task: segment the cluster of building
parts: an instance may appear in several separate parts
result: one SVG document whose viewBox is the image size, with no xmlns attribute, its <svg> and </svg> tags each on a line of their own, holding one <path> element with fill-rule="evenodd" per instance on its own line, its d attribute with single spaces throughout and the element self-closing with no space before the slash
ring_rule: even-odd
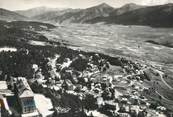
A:
<svg viewBox="0 0 173 117">
<path fill-rule="evenodd" d="M 104 114 L 108 116 L 131 117 L 137 117 L 156 116 L 160 116 L 167 117 L 164 113 L 167 109 L 159 104 L 157 111 L 150 108 L 150 103 L 142 92 L 149 89 L 143 85 L 143 81 L 148 78 L 146 78 L 145 71 L 147 67 L 138 63 L 134 63 L 123 58 L 121 61 L 123 65 L 122 67 L 124 74 L 120 74 L 112 75 L 108 74 L 106 71 L 102 70 L 104 67 L 108 69 L 110 64 L 105 60 L 96 55 L 96 57 L 90 57 L 86 70 L 80 72 L 73 69 L 69 67 L 73 61 L 66 58 L 67 62 L 58 65 L 63 70 L 54 74 L 58 74 L 58 77 L 51 78 L 46 80 L 42 77 L 36 80 L 43 88 L 49 88 L 57 93 L 61 92 L 62 93 L 64 92 L 69 94 L 79 96 L 80 100 L 84 100 L 86 94 L 91 95 L 96 102 L 92 102 L 98 106 L 95 110 L 90 110 L 89 107 L 85 108 L 85 104 L 84 103 L 85 113 L 89 116 L 96 116 L 99 112 L 102 116 Z M 97 58 L 94 61 L 93 58 Z M 99 66 L 101 62 L 102 66 Z M 65 65 L 67 67 L 61 67 Z"/>
</svg>

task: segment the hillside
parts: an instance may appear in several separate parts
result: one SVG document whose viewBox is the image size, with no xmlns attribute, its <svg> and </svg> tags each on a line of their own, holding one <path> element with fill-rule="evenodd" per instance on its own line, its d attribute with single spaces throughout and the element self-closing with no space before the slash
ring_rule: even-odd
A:
<svg viewBox="0 0 173 117">
<path fill-rule="evenodd" d="M 172 27 L 173 25 L 173 21 L 172 23 L 173 17 L 173 4 L 167 4 L 165 5 L 156 6 L 148 7 L 144 8 L 129 12 L 126 13 L 116 17 L 110 17 L 110 23 L 115 23 L 131 25 L 147 25 L 159 27 Z"/>
<path fill-rule="evenodd" d="M 53 11 L 58 11 L 62 9 L 52 8 L 50 8 L 42 6 L 43 7 L 38 7 L 25 10 L 20 10 L 14 11 L 17 13 L 30 18 L 33 17 L 44 14 L 45 13 Z"/>
<path fill-rule="evenodd" d="M 108 14 L 114 10 L 114 8 L 104 3 L 102 4 L 100 4 L 100 5 L 85 9 L 76 9 L 72 10 L 65 12 L 67 11 L 62 11 L 63 14 L 61 15 L 60 16 L 58 12 L 56 13 L 52 13 L 51 15 L 51 13 L 47 16 L 50 16 L 50 18 L 44 16 L 48 15 L 46 14 L 42 17 L 45 17 L 40 19 L 44 20 L 48 20 L 49 19 L 51 21 L 61 23 L 66 22 L 81 23 L 85 22 L 86 21 L 97 17 L 104 16 L 104 17 L 110 15 Z M 64 12 L 66 13 L 63 13 Z"/>
<path fill-rule="evenodd" d="M 76 12 L 80 10 L 81 9 L 63 9 L 65 10 L 60 10 L 50 11 L 37 15 L 32 17 L 33 20 L 42 21 L 47 21 L 54 22 L 54 19 L 57 17 L 69 12 Z"/>
<path fill-rule="evenodd" d="M 93 19 L 87 21 L 87 23 L 94 23 L 101 22 L 109 20 L 114 20 L 115 18 L 113 17 L 116 17 L 125 13 L 136 10 L 142 8 L 146 7 L 147 6 L 143 6 L 132 3 L 128 3 L 130 4 L 126 4 L 121 7 L 116 9 L 111 12 L 110 12 L 109 16 L 105 17 L 97 17 Z"/>
<path fill-rule="evenodd" d="M 55 28 L 55 26 L 49 24 L 36 22 L 17 21 L 9 22 L 4 21 L 0 21 L 0 46 L 20 46 L 20 47 L 24 45 L 29 41 L 31 40 L 35 40 L 48 41 L 48 39 L 40 34 L 39 31 L 47 31 L 53 28 Z"/>
<path fill-rule="evenodd" d="M 83 10 L 73 14 L 74 13 L 70 14 L 73 15 L 69 17 L 70 19 L 71 17 L 71 22 L 75 22 L 76 24 L 76 22 L 80 23 L 78 22 L 82 23 L 88 20 L 92 19 L 96 17 L 102 17 L 100 16 L 104 17 L 108 16 L 110 12 L 111 12 L 115 9 L 114 8 L 104 3 L 102 4 L 100 4 L 100 5 L 89 8 Z M 67 18 L 64 18 L 67 19 L 68 17 L 68 15 L 67 14 Z M 63 22 L 61 21 L 63 21 L 63 19 L 59 21 Z"/>
<path fill-rule="evenodd" d="M 94 23 L 98 22 L 103 21 L 107 23 L 115 24 L 132 25 L 146 25 L 156 27 L 172 27 L 173 25 L 173 21 L 172 23 L 173 17 L 173 4 L 167 4 L 165 5 L 153 6 L 141 8 L 126 12 L 122 13 L 118 14 L 116 11 L 116 13 L 114 13 L 119 15 L 112 15 L 112 12 L 111 15 L 105 18 L 106 17 L 97 18 L 93 19 L 88 22 L 93 23 Z"/>
<path fill-rule="evenodd" d="M 147 6 L 143 6 L 132 3 L 128 3 L 130 4 L 127 4 L 121 7 L 116 9 L 108 15 L 113 16 L 115 16 L 123 14 L 127 12 L 135 10 L 146 7 Z"/>
<path fill-rule="evenodd" d="M 92 7 L 84 9 L 60 9 L 54 8 L 40 7 L 27 10 L 13 12 L 8 10 L 2 9 L 0 9 L 0 20 L 5 20 L 9 21 L 18 20 L 28 20 L 28 19 L 36 21 L 44 21 L 54 23 L 93 23 L 104 22 L 108 24 L 113 24 L 134 25 L 145 25 L 155 27 L 172 27 L 173 25 L 172 18 L 173 20 L 173 4 L 169 4 L 154 6 L 144 6 L 133 4 L 134 3 L 127 4 L 121 7 L 116 9 L 112 7 L 105 3 L 102 3 L 102 4 Z"/>
<path fill-rule="evenodd" d="M 5 20 L 9 21 L 18 20 L 26 20 L 27 18 L 26 17 L 12 11 L 7 10 L 2 8 L 0 8 L 0 20 Z"/>
<path fill-rule="evenodd" d="M 85 117 L 90 116 L 88 113 L 82 110 L 92 110 L 106 117 L 121 116 L 124 112 L 125 108 L 121 108 L 123 103 L 128 103 L 128 106 L 133 107 L 129 111 L 129 116 L 134 116 L 133 108 L 138 108 L 142 107 L 140 114 L 135 114 L 135 116 L 142 117 L 143 113 L 152 114 L 153 117 L 159 116 L 165 117 L 171 113 L 173 109 L 172 75 L 168 75 L 162 72 L 162 68 L 156 66 L 146 62 L 139 61 L 134 58 L 119 56 L 115 55 L 114 57 L 106 55 L 100 51 L 99 53 L 91 50 L 86 52 L 79 49 L 72 49 L 68 46 L 62 45 L 61 47 L 61 42 L 57 43 L 50 41 L 48 37 L 39 32 L 40 30 L 50 34 L 48 30 L 55 27 L 55 26 L 43 23 L 33 22 L 8 22 L 0 21 L 0 46 L 2 51 L 0 53 L 0 61 L 2 61 L 0 65 L 1 76 L 1 80 L 5 80 L 10 82 L 9 85 L 11 86 L 13 79 L 20 76 L 25 77 L 34 93 L 40 93 L 51 99 L 55 113 L 52 117 L 57 117 L 61 116 L 68 117 Z M 77 41 L 81 41 L 77 37 L 84 36 L 88 37 L 90 34 L 89 42 L 95 43 L 92 41 L 94 40 L 100 41 L 93 37 L 99 36 L 102 41 L 108 36 L 105 33 L 112 36 L 115 41 L 111 42 L 111 45 L 118 44 L 118 47 L 124 47 L 114 38 L 113 34 L 117 35 L 117 31 L 110 26 L 106 28 L 101 27 L 102 31 L 96 26 L 90 25 L 92 26 L 82 27 L 83 24 L 72 24 L 78 26 L 79 30 L 75 27 L 67 26 L 66 30 L 63 31 L 60 29 L 65 27 L 63 26 L 56 29 L 62 33 L 56 34 L 58 35 L 66 33 L 65 37 L 73 38 L 73 42 L 77 38 Z M 136 53 L 134 48 L 130 48 L 135 46 L 134 41 L 129 46 L 127 41 L 120 40 L 128 45 L 124 46 L 134 51 L 126 54 L 131 54 Z M 163 111 L 158 110 L 159 106 L 167 110 Z M 10 51 L 6 50 L 7 46 L 9 49 L 13 49 L 16 51 Z M 117 115 L 111 112 L 113 111 L 118 111 Z M 101 99 L 103 103 L 101 104 L 97 101 Z M 49 27 L 46 29 L 40 29 L 43 27 Z M 72 36 L 73 35 L 77 36 L 74 39 Z M 126 36 L 131 37 L 130 33 Z M 130 29 L 128 30 L 135 32 L 134 30 Z M 98 117 L 95 113 L 93 116 Z M 104 40 L 108 42 L 108 38 Z M 74 30 L 72 32 L 68 29 Z M 109 44 L 107 47 L 111 48 Z M 77 30 L 79 35 L 76 34 Z M 92 50 L 93 47 L 89 46 Z M 107 55 L 108 52 L 104 51 Z M 139 34 L 139 29 L 137 29 L 137 30 Z M 96 34 L 95 31 L 99 31 Z M 160 50 L 159 53 L 163 51 Z M 69 32 L 70 36 L 68 36 Z"/>
</svg>

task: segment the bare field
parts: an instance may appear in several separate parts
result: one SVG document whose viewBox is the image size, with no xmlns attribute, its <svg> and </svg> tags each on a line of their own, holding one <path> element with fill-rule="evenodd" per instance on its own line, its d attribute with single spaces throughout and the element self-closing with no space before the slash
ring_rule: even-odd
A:
<svg viewBox="0 0 173 117">
<path fill-rule="evenodd" d="M 53 30 L 49 34 L 45 33 L 45 35 L 50 38 L 48 39 L 59 40 L 64 40 L 71 44 L 78 46 L 77 48 L 84 49 L 82 50 L 95 51 L 102 52 L 107 54 L 115 56 L 116 55 L 124 55 L 128 57 L 135 57 L 139 59 L 141 59 L 160 62 L 167 63 L 173 63 L 173 48 L 170 48 L 165 46 L 153 44 L 147 42 L 145 41 L 152 40 L 156 40 L 160 39 L 161 41 L 165 39 L 173 40 L 173 31 L 170 27 L 170 29 L 158 28 L 154 28 L 143 26 L 130 26 L 114 25 L 110 25 L 96 24 L 92 25 L 88 24 L 70 24 L 68 25 L 63 25 Z"/>
</svg>

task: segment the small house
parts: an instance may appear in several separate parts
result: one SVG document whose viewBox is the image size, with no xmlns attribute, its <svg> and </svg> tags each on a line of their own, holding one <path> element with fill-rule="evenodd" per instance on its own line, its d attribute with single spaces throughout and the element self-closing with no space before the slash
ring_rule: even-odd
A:
<svg viewBox="0 0 173 117">
<path fill-rule="evenodd" d="M 22 77 L 21 77 L 17 79 L 16 86 L 18 101 L 20 105 L 22 117 L 39 117 L 39 114 L 36 108 L 34 98 L 34 94 L 29 85 L 26 79 Z"/>
</svg>

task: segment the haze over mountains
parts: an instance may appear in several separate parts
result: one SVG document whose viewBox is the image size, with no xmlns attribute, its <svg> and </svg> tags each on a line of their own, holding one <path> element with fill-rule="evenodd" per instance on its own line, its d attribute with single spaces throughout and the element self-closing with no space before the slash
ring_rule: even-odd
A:
<svg viewBox="0 0 173 117">
<path fill-rule="evenodd" d="M 60 23 L 67 22 L 79 23 L 83 23 L 87 21 L 88 20 L 90 20 L 97 17 L 105 17 L 110 15 L 108 14 L 114 10 L 114 8 L 104 3 L 102 4 L 100 4 L 100 5 L 85 9 L 80 10 L 76 12 L 68 12 L 62 15 L 55 18 L 55 21 Z"/>
<path fill-rule="evenodd" d="M 20 10 L 14 11 L 19 14 L 30 18 L 33 17 L 37 16 L 50 12 L 56 12 L 64 9 L 56 8 L 50 8 L 43 6 L 39 7 L 26 10 Z"/>
<path fill-rule="evenodd" d="M 70 9 L 58 10 L 54 11 L 50 11 L 43 13 L 39 15 L 36 15 L 32 17 L 33 20 L 42 21 L 52 22 L 56 23 L 58 18 L 59 20 L 60 18 L 60 16 L 67 15 L 67 13 L 75 13 L 81 10 L 79 9 L 72 9 L 68 8 Z"/>
<path fill-rule="evenodd" d="M 9 21 L 16 20 L 26 20 L 27 18 L 26 17 L 12 11 L 11 11 L 4 9 L 0 8 L 0 20 L 5 20 Z"/>
<path fill-rule="evenodd" d="M 172 27 L 173 25 L 173 21 L 172 23 L 173 17 L 173 4 L 169 4 L 154 6 L 143 6 L 131 3 L 125 5 L 120 8 L 114 8 L 105 3 L 92 7 L 84 9 L 64 9 L 50 8 L 42 7 L 21 11 L 9 11 L 4 9 L 0 9 L 0 19 L 5 20 L 31 20 L 43 22 L 60 23 L 95 23 L 104 22 L 109 24 L 113 24 L 134 25 L 145 25 L 163 27 Z"/>
</svg>

